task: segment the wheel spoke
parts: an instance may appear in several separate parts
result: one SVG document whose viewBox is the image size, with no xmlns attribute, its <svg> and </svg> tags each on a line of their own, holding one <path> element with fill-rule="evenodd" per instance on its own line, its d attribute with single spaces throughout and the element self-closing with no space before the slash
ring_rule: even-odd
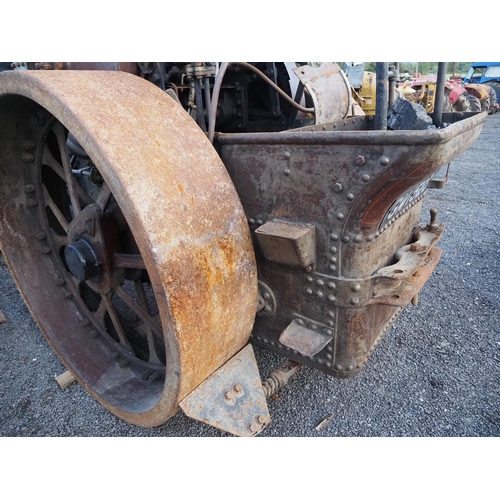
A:
<svg viewBox="0 0 500 500">
<path fill-rule="evenodd" d="M 104 317 L 106 313 L 106 303 L 103 299 L 101 301 L 98 308 L 96 312 L 94 313 L 100 323 L 105 327 Z"/>
<path fill-rule="evenodd" d="M 59 209 L 54 201 L 51 197 L 45 185 L 43 183 L 43 195 L 45 206 L 50 209 L 65 232 L 68 233 L 69 222 Z"/>
<path fill-rule="evenodd" d="M 138 269 L 146 269 L 142 256 L 139 254 L 114 254 L 114 263 L 116 267 Z"/>
<path fill-rule="evenodd" d="M 151 329 L 147 323 L 144 323 L 146 336 L 147 338 L 149 353 L 149 357 L 148 362 L 156 364 L 161 364 L 157 351 L 157 347 L 153 333 Z M 147 299 L 141 279 L 135 279 L 134 282 L 135 289 L 139 300 L 139 304 L 144 308 L 146 312 L 150 315 Z"/>
<path fill-rule="evenodd" d="M 102 293 L 102 300 L 109 315 L 118 336 L 121 344 L 122 344 L 130 348 L 130 345 L 127 339 L 119 318 L 118 314 L 114 306 L 111 301 L 112 292 L 107 295 Z"/>
<path fill-rule="evenodd" d="M 51 153 L 47 145 L 45 145 L 42 160 L 42 164 L 47 166 L 51 168 L 64 182 L 67 182 L 66 176 L 63 167 L 55 159 Z M 80 185 L 75 179 L 74 183 L 74 187 L 78 194 L 79 198 L 87 204 L 95 203 L 93 199 Z"/>
<path fill-rule="evenodd" d="M 149 314 L 149 312 L 142 307 L 129 293 L 120 286 L 115 289 L 116 294 L 131 308 L 140 319 L 152 329 L 155 334 L 162 338 L 162 331 L 160 327 L 153 319 Z"/>
<path fill-rule="evenodd" d="M 56 233 L 53 229 L 51 229 L 51 233 L 52 237 L 57 244 L 59 248 L 68 245 L 69 241 L 68 237 L 65 235 L 60 235 Z"/>
<path fill-rule="evenodd" d="M 69 194 L 73 209 L 75 215 L 81 212 L 81 206 L 76 187 L 75 188 L 76 181 L 73 175 L 72 168 L 69 159 L 69 153 L 66 142 L 66 136 L 62 124 L 58 123 L 52 128 L 57 138 L 66 183 L 68 187 Z"/>
<path fill-rule="evenodd" d="M 106 183 L 104 184 L 103 184 L 101 188 L 98 196 L 96 200 L 97 205 L 100 207 L 103 212 L 104 212 L 107 204 L 108 203 L 111 196 L 111 192 L 109 188 Z"/>
</svg>

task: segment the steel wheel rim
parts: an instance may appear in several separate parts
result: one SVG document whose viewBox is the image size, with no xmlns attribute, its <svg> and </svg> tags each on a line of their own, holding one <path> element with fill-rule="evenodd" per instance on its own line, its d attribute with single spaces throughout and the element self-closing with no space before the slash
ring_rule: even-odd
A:
<svg viewBox="0 0 500 500">
<path fill-rule="evenodd" d="M 256 296 L 255 269 L 248 234 L 244 234 L 238 276 L 249 290 L 242 295 L 244 301 L 243 320 L 238 322 L 244 332 L 221 353 L 217 353 L 204 373 L 196 373 L 196 366 L 205 362 L 201 357 L 190 363 L 194 351 L 184 348 L 199 340 L 199 334 L 191 336 L 181 331 L 183 326 L 173 302 L 175 298 L 164 275 L 165 270 L 156 264 L 151 242 L 139 245 L 154 289 L 163 326 L 167 369 L 163 369 L 157 364 L 129 356 L 122 345 L 113 345 L 102 332 L 95 336 L 96 325 L 92 318 L 80 311 L 81 305 L 74 282 L 61 273 L 61 262 L 52 237 L 48 234 L 42 239 L 43 227 L 34 228 L 29 224 L 27 216 L 5 209 L 6 218 L 24 219 L 23 235 L 30 231 L 30 243 L 33 247 L 32 260 L 38 258 L 50 263 L 42 278 L 52 295 L 60 301 L 61 322 L 67 325 L 70 318 L 79 320 L 69 336 L 69 346 L 42 309 L 48 305 L 34 299 L 33 294 L 21 276 L 27 265 L 18 262 L 6 243 L 12 235 L 5 237 L 6 231 L 4 227 L 2 238 L 7 261 L 25 299 L 49 341 L 61 358 L 75 373 L 80 382 L 99 401 L 111 411 L 127 421 L 141 425 L 158 425 L 175 413 L 178 401 L 235 352 L 246 343 L 252 326 L 255 306 L 252 302 Z M 74 116 L 64 116 L 74 111 L 58 104 L 52 110 L 53 94 L 44 100 L 44 96 L 31 92 L 30 101 L 19 98 L 4 98 L 2 102 L 16 109 L 17 123 L 30 130 L 38 130 L 34 150 L 26 149 L 27 141 L 33 141 L 33 137 L 23 138 L 22 165 L 31 172 L 39 170 L 43 156 L 40 146 L 54 123 L 65 120 L 69 130 L 83 142 L 86 138 L 72 122 Z M 41 180 L 28 179 L 23 173 L 24 196 L 28 211 L 41 214 L 40 206 L 45 205 Z M 119 204 L 128 214 L 127 220 L 135 236 L 144 237 L 144 220 L 130 220 L 131 208 L 126 206 L 133 193 L 128 198 L 119 200 Z M 104 177 L 114 186 L 113 193 L 121 197 L 113 172 L 101 165 Z M 83 342 L 101 342 L 101 346 L 97 349 L 74 351 Z M 92 143 L 86 143 L 93 161 L 99 165 L 99 151 L 94 151 Z M 239 233 L 244 225 L 240 213 L 236 219 Z M 11 156 L 19 156 L 17 145 L 12 147 Z M 93 363 L 101 368 L 88 369 L 81 366 Z M 15 84 L 17 92 L 28 87 Z M 50 122 L 55 114 L 59 120 Z M 20 184 L 19 179 L 9 182 Z M 49 286 L 49 275 L 53 282 Z"/>
</svg>

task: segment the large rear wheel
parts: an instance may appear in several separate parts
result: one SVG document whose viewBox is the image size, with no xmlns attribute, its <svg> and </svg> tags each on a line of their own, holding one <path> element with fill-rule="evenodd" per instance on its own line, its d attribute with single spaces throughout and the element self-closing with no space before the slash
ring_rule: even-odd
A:
<svg viewBox="0 0 500 500">
<path fill-rule="evenodd" d="M 0 187 L 0 239 L 4 256 L 23 296 L 40 327 L 57 354 L 87 390 L 110 411 L 128 422 L 144 426 L 160 425 L 178 410 L 178 402 L 247 343 L 253 323 L 257 300 L 257 276 L 251 242 L 244 214 L 232 183 L 212 146 L 184 110 L 158 88 L 136 77 L 118 72 L 27 72 L 8 72 L 0 75 Z"/>
<path fill-rule="evenodd" d="M 475 112 L 481 112 L 481 103 L 479 99 L 470 93 L 464 92 L 462 95 L 466 98 L 470 106 L 470 111 Z"/>
</svg>

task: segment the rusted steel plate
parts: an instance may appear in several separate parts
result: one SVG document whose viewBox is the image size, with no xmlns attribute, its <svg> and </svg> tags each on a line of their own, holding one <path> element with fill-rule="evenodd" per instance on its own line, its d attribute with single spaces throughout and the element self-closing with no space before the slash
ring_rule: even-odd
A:
<svg viewBox="0 0 500 500">
<path fill-rule="evenodd" d="M 141 425 L 160 425 L 178 409 L 177 403 L 246 344 L 253 324 L 257 301 L 257 277 L 252 245 L 241 204 L 223 164 L 203 133 L 179 105 L 158 88 L 135 76 L 123 72 L 87 71 L 3 72 L 0 76 L 0 132 L 2 151 L 0 162 L 2 189 L 0 196 L 0 238 L 7 263 L 33 315 L 56 351 L 82 384 L 105 406 L 124 420 Z M 166 350 L 165 384 L 145 384 L 128 369 L 110 364 L 111 353 L 104 346 L 87 341 L 78 302 L 70 292 L 65 292 L 68 300 L 61 300 L 61 294 L 66 288 L 53 284 L 61 280 L 53 273 L 60 265 L 48 246 L 36 237 L 38 220 L 31 211 L 44 203 L 42 193 L 37 192 L 35 180 L 26 189 L 22 171 L 31 176 L 30 164 L 36 165 L 42 153 L 36 149 L 25 152 L 22 144 L 51 118 L 49 112 L 70 131 L 90 157 L 114 195 L 135 238 L 154 289 L 162 325 Z M 119 395 L 112 395 L 119 383 L 124 386 Z"/>
<path fill-rule="evenodd" d="M 241 437 L 247 437 L 257 435 L 270 421 L 270 417 L 252 346 L 248 345 L 213 374 L 196 389 L 179 403 L 183 411 L 190 417 Z"/>
<path fill-rule="evenodd" d="M 370 120 L 356 118 L 297 131 L 268 134 L 221 134 L 217 139 L 221 146 L 221 154 L 242 201 L 255 241 L 260 227 L 276 219 L 293 224 L 311 224 L 315 226 L 316 258 L 311 267 L 292 267 L 268 260 L 263 252 L 256 252 L 260 279 L 274 294 L 277 306 L 275 315 L 257 316 L 251 339 L 255 344 L 335 376 L 350 377 L 357 374 L 404 307 L 420 289 L 438 262 L 440 251 L 433 248 L 439 235 L 425 228 L 417 230 L 424 192 L 432 175 L 471 145 L 479 134 L 487 114 L 481 113 L 456 122 L 444 129 L 425 131 L 381 131 L 361 130 L 370 126 Z M 332 338 L 318 353 L 302 348 L 313 334 L 308 332 L 300 339 L 288 342 L 287 335 L 280 337 L 298 314 L 306 324 L 315 325 L 323 334 L 330 330 Z M 407 267 L 391 269 L 404 272 L 376 277 L 378 271 L 399 261 L 397 251 Z M 425 247 L 425 251 L 411 252 L 413 242 Z"/>
</svg>

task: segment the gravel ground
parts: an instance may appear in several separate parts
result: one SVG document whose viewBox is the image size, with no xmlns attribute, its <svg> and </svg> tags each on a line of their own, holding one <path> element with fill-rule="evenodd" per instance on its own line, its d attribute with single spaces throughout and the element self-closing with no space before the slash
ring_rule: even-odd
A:
<svg viewBox="0 0 500 500">
<path fill-rule="evenodd" d="M 308 368 L 303 368 L 268 406 L 273 420 L 260 436 L 500 436 L 500 325 L 498 279 L 500 275 L 500 248 L 498 241 L 500 162 L 498 143 L 500 136 L 500 112 L 488 118 L 481 135 L 473 147 L 452 163 L 451 177 L 446 189 L 429 191 L 426 197 L 423 219 L 427 223 L 429 207 L 439 207 L 438 221 L 446 223 L 447 228 L 440 244 L 443 256 L 435 272 L 422 291 L 419 307 L 408 306 L 375 352 L 364 370 L 357 378 L 349 380 L 334 379 Z M 0 436 L 223 436 L 227 434 L 190 419 L 180 412 L 165 424 L 153 429 L 135 427 L 121 421 L 105 410 L 76 383 L 61 391 L 53 378 L 66 370 L 45 340 L 21 298 L 2 259 L 0 265 L 0 307 L 9 321 L 0 326 Z M 284 360 L 261 349 L 255 349 L 258 363 L 264 378 Z M 319 432 L 314 428 L 326 417 L 334 415 Z"/>
</svg>

